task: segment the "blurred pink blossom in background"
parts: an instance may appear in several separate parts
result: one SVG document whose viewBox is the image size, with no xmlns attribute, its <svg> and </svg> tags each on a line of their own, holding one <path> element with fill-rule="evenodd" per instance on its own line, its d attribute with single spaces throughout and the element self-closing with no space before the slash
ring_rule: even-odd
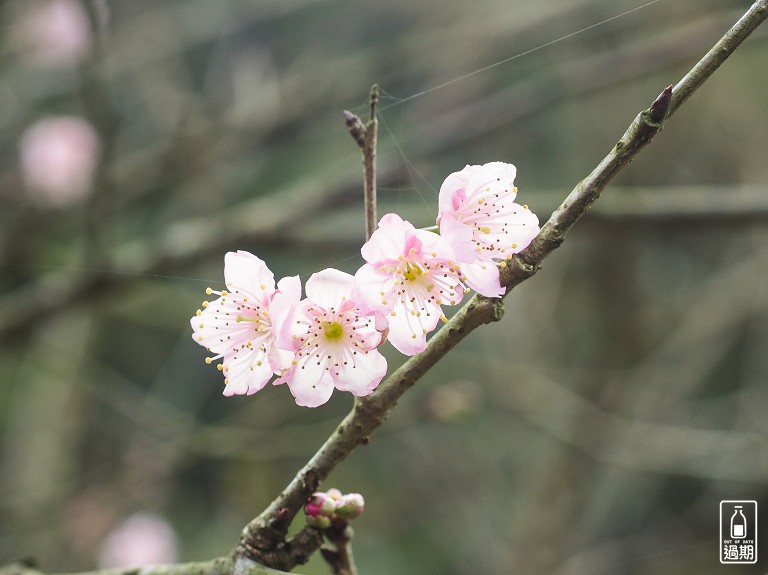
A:
<svg viewBox="0 0 768 575">
<path fill-rule="evenodd" d="M 107 536 L 104 540 L 99 558 L 99 568 L 114 568 L 166 563 L 172 563 L 178 561 L 179 553 L 177 535 L 172 526 L 161 516 L 150 513 L 137 513 L 130 516 L 117 525 Z"/>
<path fill-rule="evenodd" d="M 90 123 L 79 117 L 62 116 L 45 118 L 28 127 L 20 139 L 19 148 L 22 178 L 29 192 L 36 200 L 59 207 L 78 203 L 90 193 L 100 155 L 100 143 L 98 135 Z"/>
<path fill-rule="evenodd" d="M 73 66 L 83 60 L 91 47 L 92 34 L 88 17 L 81 4 L 76 0 L 48 0 L 32 4 L 23 17 L 19 41 L 23 50 L 27 52 L 31 61 L 42 66 L 59 67 Z"/>
</svg>

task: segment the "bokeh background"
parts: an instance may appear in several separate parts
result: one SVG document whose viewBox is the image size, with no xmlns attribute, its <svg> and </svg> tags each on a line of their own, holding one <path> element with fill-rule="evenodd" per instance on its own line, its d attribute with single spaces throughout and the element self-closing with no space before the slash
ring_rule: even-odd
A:
<svg viewBox="0 0 768 575">
<path fill-rule="evenodd" d="M 380 213 L 396 211 L 421 227 L 435 223 L 437 192 L 444 177 L 468 164 L 500 160 L 517 164 L 520 199 L 544 219 L 613 145 L 633 117 L 704 54 L 750 4 L 742 0 L 664 0 L 612 20 L 644 3 L 640 0 L 479 0 L 472 2 L 417 0 L 0 0 L 0 563 L 33 556 L 48 571 L 82 570 L 128 562 L 204 559 L 228 553 L 245 523 L 267 505 L 352 406 L 345 393 L 315 411 L 294 406 L 287 388 L 269 388 L 249 398 L 223 398 L 221 377 L 190 337 L 189 319 L 204 297 L 205 286 L 223 287 L 223 255 L 228 250 L 246 249 L 265 259 L 278 276 L 299 274 L 303 279 L 327 266 L 355 271 L 363 232 L 360 152 L 344 128 L 342 109 L 365 113 L 370 84 L 381 84 Z M 363 574 L 444 575 L 464 573 L 594 574 L 765 573 L 768 545 L 756 567 L 722 567 L 718 562 L 718 512 L 720 499 L 757 499 L 768 526 L 768 160 L 768 29 L 760 29 L 716 74 L 613 185 L 536 276 L 512 293 L 504 320 L 474 333 L 403 398 L 386 425 L 334 473 L 327 485 L 366 494 L 367 510 L 356 526 L 355 552 Z M 327 573 L 324 563 L 315 559 L 299 572 Z M 393 368 L 403 360 L 387 351 Z"/>
</svg>

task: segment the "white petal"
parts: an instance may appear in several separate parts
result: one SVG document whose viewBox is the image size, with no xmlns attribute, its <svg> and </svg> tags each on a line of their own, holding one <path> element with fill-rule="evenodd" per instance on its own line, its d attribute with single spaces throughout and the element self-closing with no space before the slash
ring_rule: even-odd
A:
<svg viewBox="0 0 768 575">
<path fill-rule="evenodd" d="M 410 313 L 410 309 L 400 303 L 394 309 L 395 315 L 388 316 L 390 329 L 387 340 L 400 352 L 409 356 L 424 350 L 426 346 L 426 334 L 433 330 L 439 321 L 442 311 L 438 305 L 431 306 L 427 311 L 421 311 L 420 315 L 414 315 Z"/>
<path fill-rule="evenodd" d="M 271 295 L 275 288 L 274 275 L 260 258 L 246 251 L 228 252 L 225 256 L 225 267 L 224 272 L 226 287 L 233 292 L 240 291 L 249 293 L 255 296 Z"/>
<path fill-rule="evenodd" d="M 282 278 L 277 284 L 277 289 L 288 299 L 292 301 L 297 301 L 301 299 L 301 282 L 299 276 L 290 276 Z"/>
<path fill-rule="evenodd" d="M 293 370 L 286 378 L 287 383 L 298 405 L 309 407 L 317 407 L 327 402 L 332 394 L 334 386 L 332 378 L 322 365 L 318 366 L 314 361 L 310 360 L 294 366 Z"/>
<path fill-rule="evenodd" d="M 473 228 L 459 221 L 451 215 L 446 215 L 441 219 L 440 228 L 441 236 L 450 244 L 454 251 L 456 259 L 460 262 L 464 262 L 473 261 L 476 256 L 476 247 L 473 241 Z"/>
<path fill-rule="evenodd" d="M 362 246 L 361 253 L 364 259 L 369 263 L 376 265 L 388 262 L 395 262 L 405 251 L 404 242 L 405 234 L 414 229 L 412 225 L 395 214 L 391 213 L 382 217 L 376 229 L 369 240 Z"/>
<path fill-rule="evenodd" d="M 233 386 L 233 393 L 238 394 L 246 393 L 250 395 L 262 389 L 272 377 L 273 373 L 266 353 L 259 350 L 250 352 L 240 351 L 236 358 L 225 358 L 224 363 L 225 369 L 224 373 L 228 381 L 227 388 Z"/>
<path fill-rule="evenodd" d="M 394 303 L 393 298 L 394 286 L 395 282 L 391 275 L 383 273 L 376 267 L 370 264 L 366 264 L 360 267 L 355 275 L 355 285 L 353 291 L 353 299 L 357 301 L 361 308 L 367 308 L 378 311 L 384 314 L 390 312 Z"/>
<path fill-rule="evenodd" d="M 462 264 L 461 269 L 466 278 L 466 284 L 480 294 L 487 297 L 500 297 L 507 291 L 500 285 L 500 275 L 498 266 L 494 261 L 488 260 L 485 261 L 477 260 L 470 264 Z"/>
<path fill-rule="evenodd" d="M 367 353 L 362 353 L 358 352 L 354 357 L 354 363 L 346 366 L 338 375 L 334 377 L 335 387 L 342 391 L 348 391 L 352 393 L 356 396 L 364 396 L 370 394 L 377 386 L 386 373 L 387 369 L 387 363 L 385 358 L 376 350 L 372 350 Z"/>
<path fill-rule="evenodd" d="M 514 194 L 514 180 L 516 176 L 516 167 L 512 164 L 500 162 L 490 162 L 482 166 L 477 170 L 473 172 L 467 184 L 467 194 L 468 198 L 477 194 L 484 194 L 489 187 L 492 193 Z"/>
<path fill-rule="evenodd" d="M 354 282 L 354 277 L 351 275 L 333 268 L 329 268 L 313 274 L 307 281 L 305 288 L 307 297 L 319 306 L 325 309 L 335 308 L 338 311 L 343 301 L 348 300 L 352 297 L 352 289 Z"/>
<path fill-rule="evenodd" d="M 238 346 L 254 337 L 256 324 L 252 322 L 237 322 L 236 312 L 230 295 L 225 298 L 220 298 L 210 303 L 200 314 L 191 318 L 190 323 L 193 330 L 193 339 L 200 345 L 217 354 L 224 354 L 234 346 Z"/>
</svg>

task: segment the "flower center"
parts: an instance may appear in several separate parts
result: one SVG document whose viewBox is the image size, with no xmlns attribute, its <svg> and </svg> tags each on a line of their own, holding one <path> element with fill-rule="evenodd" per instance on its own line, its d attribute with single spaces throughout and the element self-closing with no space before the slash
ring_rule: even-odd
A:
<svg viewBox="0 0 768 575">
<path fill-rule="evenodd" d="M 423 272 L 420 268 L 408 263 L 406 269 L 403 273 L 403 277 L 411 282 L 415 282 L 419 276 L 421 276 Z"/>
<path fill-rule="evenodd" d="M 324 322 L 323 325 L 324 333 L 326 338 L 332 340 L 336 340 L 340 339 L 343 335 L 343 329 L 340 323 L 336 322 Z"/>
</svg>

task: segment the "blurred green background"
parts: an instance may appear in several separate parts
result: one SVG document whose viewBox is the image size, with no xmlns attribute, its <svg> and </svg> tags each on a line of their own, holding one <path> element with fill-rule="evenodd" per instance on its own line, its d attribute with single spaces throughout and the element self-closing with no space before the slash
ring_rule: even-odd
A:
<svg viewBox="0 0 768 575">
<path fill-rule="evenodd" d="M 246 249 L 266 260 L 277 276 L 300 274 L 303 279 L 328 265 L 354 272 L 363 236 L 361 156 L 343 124 L 342 109 L 365 113 L 370 84 L 381 84 L 380 213 L 396 211 L 420 227 L 434 224 L 440 182 L 466 164 L 501 160 L 517 164 L 519 196 L 543 220 L 667 84 L 675 83 L 751 4 L 742 0 L 664 0 L 535 51 L 530 50 L 639 6 L 642 0 L 478 0 L 470 3 L 433 0 L 0 0 L 0 564 L 32 555 L 49 571 L 84 570 L 125 560 L 204 559 L 229 552 L 245 523 L 269 503 L 351 408 L 351 397 L 341 393 L 315 411 L 295 406 L 286 388 L 269 388 L 250 398 L 223 398 L 221 377 L 190 337 L 189 318 L 205 297 L 204 288 L 223 286 L 223 254 L 229 250 Z M 768 29 L 762 28 L 690 100 L 581 222 L 535 278 L 513 291 L 503 322 L 474 332 L 405 396 L 386 425 L 333 474 L 327 485 L 365 494 L 367 511 L 356 523 L 355 551 L 362 575 L 467 573 L 594 574 L 765 573 L 768 549 L 755 567 L 722 567 L 718 561 L 718 508 L 720 499 L 754 499 L 768 506 L 768 184 Z M 299 572 L 327 573 L 322 561 L 314 560 Z M 391 367 L 403 361 L 388 349 Z"/>
</svg>

